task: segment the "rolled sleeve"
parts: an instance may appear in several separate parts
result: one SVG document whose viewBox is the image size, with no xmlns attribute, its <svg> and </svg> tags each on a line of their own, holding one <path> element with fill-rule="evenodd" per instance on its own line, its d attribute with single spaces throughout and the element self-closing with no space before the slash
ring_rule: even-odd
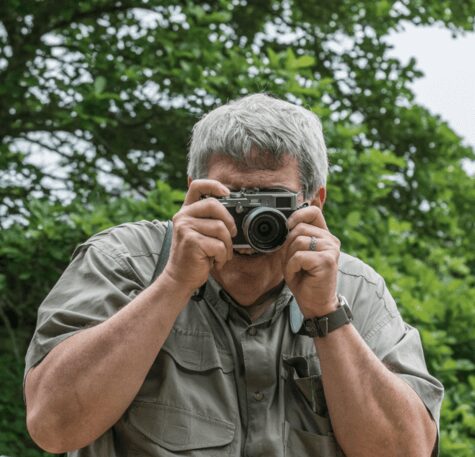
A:
<svg viewBox="0 0 475 457">
<path fill-rule="evenodd" d="M 127 263 L 122 260 L 120 252 L 116 251 L 108 246 L 100 239 L 92 243 L 87 243 L 79 247 L 73 255 L 72 261 L 51 291 L 40 306 L 38 312 L 37 326 L 26 355 L 25 368 L 25 376 L 29 369 L 36 365 L 58 344 L 83 329 L 99 324 L 111 316 L 132 300 L 145 286 Z"/>
<path fill-rule="evenodd" d="M 404 322 L 399 312 L 395 301 L 387 288 L 383 278 L 367 265 L 352 256 L 344 255 L 340 268 L 340 292 L 346 296 L 351 305 L 354 318 L 354 325 L 366 343 L 380 360 L 394 373 L 408 384 L 419 396 L 437 425 L 439 431 L 440 412 L 444 390 L 442 384 L 428 372 L 419 332 L 414 328 Z M 435 450 L 433 455 L 438 455 L 438 445 Z"/>
<path fill-rule="evenodd" d="M 419 333 L 416 329 L 405 323 L 399 313 L 392 310 L 397 310 L 396 304 L 381 277 L 378 286 L 380 293 L 375 307 L 388 310 L 385 317 L 385 313 L 375 314 L 378 318 L 375 322 L 373 330 L 368 332 L 365 339 L 367 343 L 384 364 L 393 372 L 411 386 L 421 399 L 439 428 L 440 409 L 444 390 L 442 384 L 434 377 L 430 375 L 427 369 L 422 344 Z"/>
<path fill-rule="evenodd" d="M 410 385 L 422 400 L 439 428 L 440 411 L 444 390 L 442 385 L 437 379 L 430 375 L 427 369 L 422 348 L 419 332 L 408 324 L 404 324 L 405 330 L 403 334 L 394 346 L 391 347 L 382 360 L 389 369 Z M 382 332 L 384 333 L 391 332 L 391 327 Z"/>
</svg>

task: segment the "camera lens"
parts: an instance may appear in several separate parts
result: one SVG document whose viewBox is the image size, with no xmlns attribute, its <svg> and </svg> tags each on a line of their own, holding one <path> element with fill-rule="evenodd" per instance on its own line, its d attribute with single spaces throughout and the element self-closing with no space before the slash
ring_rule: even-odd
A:
<svg viewBox="0 0 475 457">
<path fill-rule="evenodd" d="M 276 250 L 284 243 L 288 233 L 287 219 L 283 213 L 276 209 L 268 207 L 259 207 L 249 212 L 243 220 L 243 233 L 247 241 L 252 248 L 259 252 L 271 252 Z"/>
</svg>

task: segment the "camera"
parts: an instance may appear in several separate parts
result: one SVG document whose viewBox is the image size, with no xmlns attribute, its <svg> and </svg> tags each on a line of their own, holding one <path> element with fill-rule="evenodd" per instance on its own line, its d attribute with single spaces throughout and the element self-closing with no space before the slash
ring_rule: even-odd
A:
<svg viewBox="0 0 475 457">
<path fill-rule="evenodd" d="M 233 248 L 252 248 L 256 251 L 263 253 L 269 253 L 277 250 L 284 244 L 289 231 L 287 223 L 287 218 L 298 209 L 297 202 L 298 194 L 284 190 L 275 190 L 243 189 L 238 192 L 231 192 L 228 197 L 219 198 L 219 200 L 227 209 L 234 218 L 238 232 L 237 236 L 233 238 Z"/>
</svg>

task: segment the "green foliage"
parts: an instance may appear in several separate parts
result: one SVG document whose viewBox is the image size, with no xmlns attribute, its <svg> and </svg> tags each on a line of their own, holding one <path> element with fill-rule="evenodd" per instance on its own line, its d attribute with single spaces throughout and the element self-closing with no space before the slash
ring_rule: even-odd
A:
<svg viewBox="0 0 475 457">
<path fill-rule="evenodd" d="M 428 155 L 427 137 L 421 141 L 411 133 L 427 131 L 427 127 L 444 130 L 449 142 L 454 158 L 474 154 L 462 148 L 450 130 L 434 118 L 406 108 L 413 98 L 409 85 L 419 73 L 413 60 L 405 65 L 387 56 L 386 35 L 409 21 L 419 24 L 442 23 L 456 32 L 473 29 L 474 0 L 459 2 L 455 1 L 405 2 L 356 0 L 337 2 L 284 1 L 234 2 L 230 0 L 213 0 L 209 2 L 141 0 L 113 0 L 63 1 L 58 9 L 52 0 L 37 2 L 6 0 L 0 4 L 0 148 L 1 152 L 0 169 L 5 172 L 0 192 L 0 215 L 24 214 L 23 200 L 32 193 L 62 201 L 66 192 L 83 202 L 94 201 L 102 194 L 147 193 L 158 179 L 165 179 L 174 187 L 185 188 L 185 152 L 191 126 L 210 106 L 249 92 L 268 91 L 284 97 L 295 96 L 322 116 L 324 123 L 337 119 L 354 121 L 357 114 L 366 128 L 359 139 L 364 147 L 381 146 L 395 151 L 407 159 Z M 432 152 L 441 151 L 437 137 Z"/>
<path fill-rule="evenodd" d="M 224 101 L 251 92 L 266 91 L 308 107 L 321 117 L 330 154 L 332 172 L 329 184 L 326 217 L 332 231 L 342 240 L 343 249 L 364 259 L 383 274 L 407 321 L 420 328 L 430 370 L 446 384 L 447 392 L 442 411 L 441 438 L 442 457 L 467 457 L 475 454 L 474 368 L 475 286 L 475 185 L 460 165 L 463 159 L 475 159 L 474 150 L 464 146 L 445 122 L 414 103 L 410 85 L 420 74 L 414 59 L 405 65 L 388 55 L 387 35 L 408 21 L 417 24 L 442 24 L 455 34 L 474 29 L 475 1 L 439 0 L 395 2 L 391 0 L 320 2 L 297 0 L 230 1 L 77 0 L 45 1 L 3 0 L 0 4 L 0 241 L 0 452 L 14 457 L 41 455 L 26 436 L 20 386 L 23 356 L 34 326 L 37 306 L 63 270 L 75 245 L 105 227 L 128 220 L 171 217 L 183 195 L 172 190 L 186 188 L 186 148 L 192 125 L 205 112 Z"/>
<path fill-rule="evenodd" d="M 25 433 L 25 412 L 22 402 L 22 365 L 15 359 L 11 353 L 2 353 L 0 356 L 0 384 L 2 387 L 2 395 L 0 398 L 0 453 L 12 456 L 37 457 L 49 455 L 38 450 L 31 440 Z"/>
<path fill-rule="evenodd" d="M 345 138 L 352 138 L 359 132 L 352 127 L 340 127 L 336 130 L 341 147 L 333 158 L 334 173 L 328 188 L 327 220 L 331 229 L 341 239 L 343 249 L 364 259 L 383 275 L 400 308 L 405 320 L 420 330 L 429 370 L 445 384 L 446 393 L 441 416 L 441 456 L 469 457 L 475 453 L 475 408 L 473 383 L 475 379 L 475 339 L 471 330 L 475 324 L 475 278 L 474 274 L 475 258 L 471 245 L 473 238 L 472 223 L 465 212 L 473 216 L 475 210 L 474 179 L 467 176 L 448 154 L 435 155 L 430 162 L 420 154 L 417 158 L 421 165 L 410 164 L 390 150 L 366 149 L 361 151 Z M 424 134 L 433 141 L 447 141 L 444 150 L 449 149 L 448 138 L 438 138 L 428 131 L 416 133 L 421 138 Z M 429 116 L 420 108 L 415 108 L 419 115 Z M 413 194 L 407 191 L 406 186 L 413 189 Z M 409 175 L 408 166 L 413 167 Z M 408 179 L 413 181 L 409 186 Z"/>
<path fill-rule="evenodd" d="M 155 189 L 148 194 L 146 199 L 117 198 L 85 207 L 75 202 L 65 207 L 42 200 L 32 200 L 25 203 L 30 217 L 26 224 L 15 224 L 0 232 L 0 317 L 3 324 L 0 328 L 0 378 L 2 389 L 0 400 L 0 452 L 12 456 L 38 456 L 42 455 L 27 436 L 25 429 L 25 415 L 22 396 L 23 358 L 35 324 L 37 308 L 65 268 L 75 246 L 94 234 L 107 228 L 129 220 L 167 220 L 177 211 L 184 196 L 183 192 L 173 190 L 165 183 L 157 182 Z"/>
</svg>

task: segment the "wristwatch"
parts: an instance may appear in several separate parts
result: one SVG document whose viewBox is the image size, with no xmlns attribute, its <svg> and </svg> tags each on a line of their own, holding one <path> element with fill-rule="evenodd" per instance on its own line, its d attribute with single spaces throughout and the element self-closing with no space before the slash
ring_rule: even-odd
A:
<svg viewBox="0 0 475 457">
<path fill-rule="evenodd" d="M 309 318 L 304 320 L 298 334 L 305 335 L 311 337 L 324 337 L 329 333 L 343 326 L 348 324 L 354 319 L 347 301 L 345 297 L 339 294 L 337 295 L 339 303 L 338 308 L 334 311 L 320 317 Z"/>
</svg>

